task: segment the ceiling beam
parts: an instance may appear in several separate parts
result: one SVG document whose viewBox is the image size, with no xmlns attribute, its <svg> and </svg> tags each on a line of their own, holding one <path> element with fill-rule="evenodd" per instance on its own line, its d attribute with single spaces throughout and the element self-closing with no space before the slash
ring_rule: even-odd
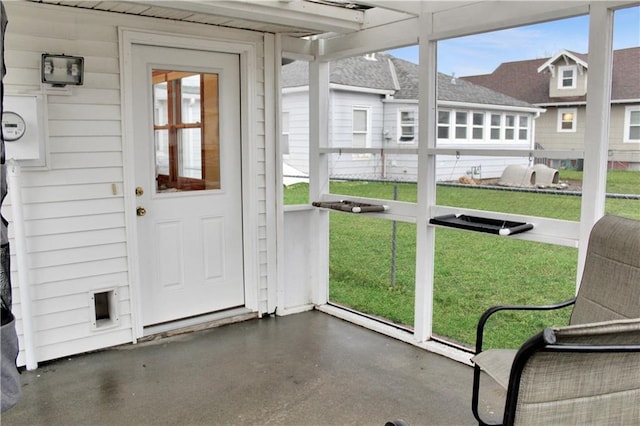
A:
<svg viewBox="0 0 640 426">
<path fill-rule="evenodd" d="M 364 11 L 354 10 L 305 1 L 279 1 L 269 0 L 257 1 L 243 0 L 221 1 L 186 0 L 149 0 L 138 2 L 141 4 L 183 10 L 257 22 L 263 22 L 300 28 L 305 28 L 322 33 L 327 32 L 346 33 L 360 30 L 364 22 Z"/>
</svg>

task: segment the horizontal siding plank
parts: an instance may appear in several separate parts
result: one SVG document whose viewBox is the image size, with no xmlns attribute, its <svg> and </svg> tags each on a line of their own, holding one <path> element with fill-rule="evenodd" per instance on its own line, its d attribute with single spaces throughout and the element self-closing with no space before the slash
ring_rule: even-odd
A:
<svg viewBox="0 0 640 426">
<path fill-rule="evenodd" d="M 65 169 L 45 171 L 35 171 L 22 174 L 22 188 L 34 187 L 59 186 L 78 184 L 88 184 L 110 182 L 116 182 L 121 183 L 123 179 L 122 169 L 115 167 L 111 168 L 77 169 Z"/>
<path fill-rule="evenodd" d="M 100 52 L 103 56 L 117 58 L 119 52 L 117 38 L 112 41 L 100 41 L 85 39 L 73 39 L 75 40 L 41 37 L 25 34 L 16 33 L 13 30 L 7 31 L 5 41 L 5 49 L 9 50 L 18 50 L 35 52 L 64 53 L 68 55 L 85 57 L 94 56 L 96 52 Z M 9 57 L 5 58 L 8 62 Z"/>
<path fill-rule="evenodd" d="M 99 229 L 111 229 L 125 226 L 125 222 L 124 213 L 113 213 L 109 214 L 103 214 L 91 216 L 83 216 L 70 218 L 68 217 L 29 221 L 25 223 L 25 234 L 27 237 L 36 236 L 53 235 L 94 230 Z"/>
<path fill-rule="evenodd" d="M 23 210 L 25 220 L 31 220 L 62 217 L 76 217 L 88 215 L 111 213 L 122 213 L 124 210 L 124 201 L 122 197 L 114 197 L 105 199 L 76 201 L 70 202 L 64 202 L 29 205 L 24 205 Z"/>
<path fill-rule="evenodd" d="M 58 39 L 74 41 L 80 38 L 93 41 L 112 42 L 117 40 L 117 32 L 113 25 L 107 23 L 101 24 L 95 20 L 87 21 L 78 18 L 78 14 L 72 14 L 56 13 L 56 19 L 52 20 L 45 14 L 41 11 L 24 9 L 18 14 L 10 14 L 9 19 L 12 31 L 18 34 L 27 34 L 36 37 L 52 39 Z"/>
<path fill-rule="evenodd" d="M 112 329 L 94 333 L 88 337 L 79 338 L 69 341 L 69 337 L 58 343 L 44 346 L 37 347 L 37 357 L 38 361 L 44 361 L 56 359 L 68 356 L 70 354 L 89 352 L 100 349 L 132 342 L 131 323 L 130 318 L 121 318 L 121 323 L 119 329 Z M 19 356 L 19 365 L 24 365 L 24 360 Z M 66 330 L 64 334 L 70 332 L 70 330 Z"/>
<path fill-rule="evenodd" d="M 126 271 L 128 266 L 126 257 L 111 259 L 104 259 L 74 264 L 64 265 L 42 268 L 35 268 L 31 269 L 30 278 L 34 285 L 54 281 L 60 281 L 68 279 L 73 279 L 81 277 L 100 275 Z"/>
<path fill-rule="evenodd" d="M 121 328 L 125 322 L 125 324 L 130 321 L 129 315 L 124 315 L 119 320 L 120 325 L 116 327 L 103 330 L 93 330 L 89 321 L 89 315 L 86 315 L 84 323 L 78 323 L 63 327 L 52 328 L 38 332 L 37 344 L 39 348 L 42 347 L 55 344 L 66 338 L 68 340 L 69 336 L 83 337 L 83 341 L 88 340 L 95 335 L 99 335 L 112 332 Z"/>
<path fill-rule="evenodd" d="M 52 168 L 57 169 L 99 168 L 102 167 L 106 168 L 121 167 L 123 163 L 122 157 L 122 153 L 118 152 L 101 152 L 103 153 L 89 155 L 85 153 L 62 153 L 64 154 L 54 153 L 50 154 L 50 163 Z"/>
<path fill-rule="evenodd" d="M 89 200 L 104 198 L 116 197 L 119 195 L 113 195 L 111 185 L 107 183 L 100 183 L 96 184 L 88 184 L 42 187 L 37 187 L 23 188 L 22 195 L 24 204 L 68 201 Z"/>
<path fill-rule="evenodd" d="M 49 251 L 30 254 L 30 267 L 35 269 L 42 268 L 71 265 L 108 259 L 121 258 L 126 256 L 127 252 L 125 242 L 88 247 L 73 248 L 62 250 Z"/>
<path fill-rule="evenodd" d="M 105 230 L 95 230 L 84 232 L 56 235 L 52 235 L 32 237 L 28 238 L 26 243 L 27 249 L 31 253 L 44 251 L 65 249 L 79 247 L 88 247 L 103 244 L 109 244 L 121 242 L 126 242 L 125 230 L 121 228 Z"/>
<path fill-rule="evenodd" d="M 116 121 L 120 120 L 120 106 L 116 105 L 107 105 L 73 104 L 57 104 L 49 102 L 48 113 L 49 120 L 94 120 L 98 117 L 105 120 L 111 120 Z"/>
<path fill-rule="evenodd" d="M 91 104 L 112 105 L 116 105 L 120 106 L 120 89 L 111 89 L 89 88 L 79 86 L 73 88 L 73 96 L 57 95 L 48 95 L 49 102 L 59 104 L 69 103 L 72 104 Z"/>
<path fill-rule="evenodd" d="M 121 136 L 121 123 L 117 120 L 89 120 L 83 121 L 61 120 L 49 120 L 49 136 Z"/>
<path fill-rule="evenodd" d="M 49 153 L 79 153 L 83 152 L 85 153 L 108 152 L 113 151 L 117 152 L 122 151 L 122 139 L 117 136 L 94 136 L 90 137 L 53 137 L 49 139 Z"/>
<path fill-rule="evenodd" d="M 38 284 L 36 294 L 38 299 L 44 299 L 58 297 L 91 291 L 112 288 L 118 288 L 122 296 L 125 292 L 128 296 L 128 276 L 127 272 L 116 272 L 112 273 L 88 277 L 84 277 L 53 282 Z"/>
</svg>

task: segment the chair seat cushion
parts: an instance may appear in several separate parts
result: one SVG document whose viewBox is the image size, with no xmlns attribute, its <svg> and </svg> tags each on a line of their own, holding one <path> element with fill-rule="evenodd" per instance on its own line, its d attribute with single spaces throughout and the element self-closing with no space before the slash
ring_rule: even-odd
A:
<svg viewBox="0 0 640 426">
<path fill-rule="evenodd" d="M 474 356 L 471 360 L 475 363 L 501 386 L 506 390 L 508 386 L 511 369 L 517 351 L 509 349 L 492 349 L 480 353 Z"/>
</svg>

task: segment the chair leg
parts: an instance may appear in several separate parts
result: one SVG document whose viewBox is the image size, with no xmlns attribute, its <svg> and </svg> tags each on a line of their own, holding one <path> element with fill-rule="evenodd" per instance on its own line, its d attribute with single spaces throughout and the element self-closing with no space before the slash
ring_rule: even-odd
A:
<svg viewBox="0 0 640 426">
<path fill-rule="evenodd" d="M 484 422 L 480 416 L 478 407 L 479 403 L 479 393 L 481 373 L 481 369 L 478 365 L 474 365 L 473 389 L 472 392 L 472 411 L 474 416 L 478 422 L 479 426 L 491 426 L 502 423 L 488 423 Z"/>
</svg>

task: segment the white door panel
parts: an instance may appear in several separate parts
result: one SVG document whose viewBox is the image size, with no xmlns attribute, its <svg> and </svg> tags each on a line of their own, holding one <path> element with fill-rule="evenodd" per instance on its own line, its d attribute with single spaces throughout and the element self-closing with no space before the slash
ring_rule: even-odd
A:
<svg viewBox="0 0 640 426">
<path fill-rule="evenodd" d="M 137 218 L 143 325 L 147 326 L 244 305 L 242 226 L 239 55 L 193 50 L 133 45 L 134 104 L 135 168 L 136 186 L 143 190 L 137 198 L 137 206 L 144 208 L 144 214 Z"/>
</svg>

